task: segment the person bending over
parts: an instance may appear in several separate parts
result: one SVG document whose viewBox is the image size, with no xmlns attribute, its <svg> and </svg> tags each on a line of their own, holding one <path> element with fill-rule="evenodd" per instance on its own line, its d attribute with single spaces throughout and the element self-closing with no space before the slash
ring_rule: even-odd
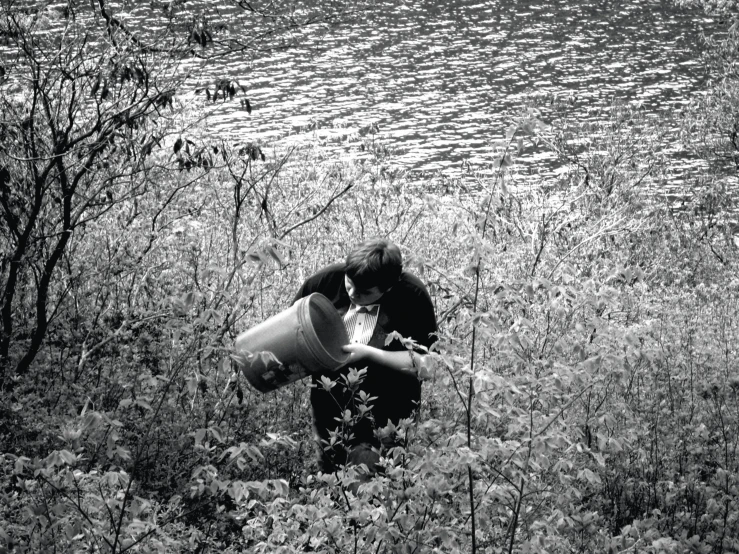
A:
<svg viewBox="0 0 739 554">
<path fill-rule="evenodd" d="M 294 301 L 316 292 L 328 297 L 343 318 L 350 343 L 343 348 L 349 355 L 348 362 L 340 370 L 314 375 L 310 396 L 315 434 L 319 444 L 319 463 L 321 471 L 330 472 L 347 463 L 365 463 L 372 472 L 381 450 L 400 444 L 392 435 L 379 438 L 375 432 L 391 422 L 396 426 L 400 419 L 414 417 L 421 398 L 421 385 L 418 372 L 423 362 L 423 354 L 409 350 L 396 338 L 386 340 L 393 332 L 426 348 L 434 344 L 437 327 L 433 304 L 425 286 L 417 277 L 403 269 L 402 255 L 397 245 L 385 239 L 370 239 L 356 246 L 347 256 L 345 262 L 329 265 L 305 280 Z M 351 369 L 366 369 L 366 376 L 358 389 L 377 399 L 368 403 L 372 409 L 363 417 L 348 424 L 343 421 L 346 409 L 355 415 L 360 393 L 348 390 L 342 385 L 341 375 L 348 375 Z M 329 391 L 325 390 L 320 380 L 324 376 L 339 383 Z M 343 440 L 331 446 L 331 434 L 339 433 Z"/>
</svg>

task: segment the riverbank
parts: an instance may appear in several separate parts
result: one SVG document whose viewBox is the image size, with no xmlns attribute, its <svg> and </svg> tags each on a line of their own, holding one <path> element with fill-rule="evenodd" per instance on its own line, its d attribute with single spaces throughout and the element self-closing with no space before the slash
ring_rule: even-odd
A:
<svg viewBox="0 0 739 554">
<path fill-rule="evenodd" d="M 162 179 L 143 196 L 121 204 L 77 239 L 78 264 L 69 307 L 59 312 L 37 365 L 16 387 L 4 414 L 5 533 L 33 550 L 52 543 L 72 547 L 115 540 L 118 550 L 149 547 L 176 552 L 189 543 L 232 551 L 389 549 L 465 551 L 476 549 L 619 551 L 634 549 L 735 548 L 738 464 L 736 344 L 739 301 L 736 249 L 700 211 L 676 213 L 645 201 L 643 141 L 613 134 L 580 153 L 556 191 L 541 188 L 517 195 L 507 170 L 478 179 L 481 195 L 449 189 L 444 197 L 421 195 L 382 160 L 340 163 L 313 150 L 293 151 L 293 162 L 228 151 L 225 165 L 206 172 L 189 189 L 190 171 Z M 385 459 L 385 474 L 351 494 L 352 470 L 335 476 L 315 475 L 305 382 L 265 396 L 251 390 L 228 355 L 234 335 L 285 307 L 302 278 L 324 263 L 338 259 L 359 236 L 390 235 L 402 245 L 407 266 L 425 280 L 435 301 L 441 333 L 433 377 L 425 385 L 420 420 L 401 427 L 411 442 Z M 529 112 L 510 136 L 511 152 L 536 137 Z"/>
<path fill-rule="evenodd" d="M 177 98 L 146 86 L 132 71 L 105 94 L 100 74 L 86 70 L 56 96 L 58 107 L 26 119 L 22 98 L 6 99 L 0 187 L 1 220 L 6 236 L 1 341 L 4 402 L 0 408 L 0 551 L 221 552 L 728 552 L 738 550 L 739 524 L 739 381 L 736 344 L 739 337 L 739 254 L 734 233 L 736 161 L 736 74 L 730 66 L 680 123 L 682 144 L 707 164 L 697 173 L 686 167 L 684 197 L 655 194 L 673 169 L 659 145 L 667 132 L 637 108 L 619 105 L 600 121 L 549 125 L 533 103 L 519 103 L 506 124 L 496 128 L 489 168 L 419 186 L 408 172 L 393 164 L 393 150 L 380 129 L 363 135 L 354 156 L 338 157 L 315 144 L 270 152 L 259 141 L 212 140 L 197 127 L 182 124 Z M 417 421 L 400 422 L 394 431 L 409 440 L 384 457 L 382 473 L 357 488 L 357 468 L 319 475 L 314 461 L 306 381 L 265 395 L 252 390 L 238 369 L 232 349 L 236 335 L 288 306 L 300 282 L 316 268 L 340 259 L 357 240 L 386 235 L 401 244 L 406 266 L 429 285 L 441 331 Z M 546 151 L 562 168 L 555 180 L 519 180 L 522 159 Z M 132 101 L 136 117 L 122 118 L 111 95 Z M 74 123 L 64 135 L 49 112 Z M 83 88 L 90 102 L 75 102 Z M 28 158 L 31 145 L 44 154 Z"/>
</svg>

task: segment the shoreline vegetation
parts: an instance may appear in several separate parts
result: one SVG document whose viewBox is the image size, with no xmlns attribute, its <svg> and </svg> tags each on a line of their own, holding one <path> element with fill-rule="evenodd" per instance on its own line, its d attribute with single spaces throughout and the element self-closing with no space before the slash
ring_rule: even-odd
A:
<svg viewBox="0 0 739 554">
<path fill-rule="evenodd" d="M 109 41 L 101 59 L 88 54 L 85 26 L 66 13 L 64 37 L 45 36 L 42 18 L 3 8 L 0 37 L 18 56 L 3 63 L 0 87 L 20 87 L 24 94 L 4 95 L 0 105 L 0 364 L 0 552 L 368 552 L 385 553 L 668 552 L 726 553 L 739 551 L 739 250 L 736 220 L 739 116 L 736 3 L 701 4 L 726 14 L 726 41 L 707 45 L 712 86 L 680 116 L 680 143 L 706 164 L 684 175 L 685 195 L 659 194 L 672 163 L 658 148 L 662 130 L 636 108 L 616 105 L 596 127 L 567 120 L 567 100 L 548 98 L 558 124 L 545 123 L 532 103 L 512 119 L 489 172 L 465 176 L 472 185 L 440 180 L 431 192 L 409 183 L 407 173 L 396 169 L 378 131 L 360 138 L 365 159 L 331 159 L 309 145 L 277 155 L 262 146 L 201 139 L 194 126 L 183 132 L 177 86 L 162 63 L 101 3 L 99 32 Z M 321 475 L 315 466 L 306 381 L 264 395 L 252 390 L 239 370 L 232 346 L 237 334 L 287 307 L 301 281 L 318 267 L 342 258 L 348 246 L 370 236 L 389 236 L 402 247 L 406 266 L 429 286 L 441 327 L 418 419 L 388 430 L 410 439 L 383 460 L 383 472 L 366 481 L 358 467 Z M 516 187 L 515 157 L 533 148 L 549 151 L 565 168 L 551 184 Z M 213 21 L 197 21 L 170 2 L 172 30 L 189 29 L 170 53 L 205 53 L 218 36 Z M 208 101 L 245 101 L 243 91 L 226 79 L 208 89 Z M 296 14 L 267 14 L 250 5 L 246 14 L 288 29 Z M 361 372 L 336 386 L 356 389 Z"/>
</svg>

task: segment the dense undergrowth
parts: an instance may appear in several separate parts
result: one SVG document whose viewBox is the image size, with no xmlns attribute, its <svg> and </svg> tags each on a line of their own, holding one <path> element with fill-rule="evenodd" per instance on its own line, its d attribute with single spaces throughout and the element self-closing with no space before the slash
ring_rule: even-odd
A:
<svg viewBox="0 0 739 554">
<path fill-rule="evenodd" d="M 616 106 L 599 125 L 587 128 L 566 121 L 567 103 L 552 103 L 544 126 L 533 106 L 512 120 L 492 176 L 469 175 L 435 193 L 396 169 L 375 133 L 362 139 L 364 158 L 322 159 L 319 147 L 263 156 L 259 145 L 205 144 L 195 164 L 195 141 L 166 149 L 131 174 L 93 219 L 75 230 L 49 289 L 50 319 L 43 346 L 27 370 L 11 372 L 33 341 L 34 260 L 44 258 L 43 246 L 31 254 L 21 293 L 14 299 L 15 333 L 4 364 L 4 401 L 0 407 L 0 552 L 734 552 L 739 551 L 739 365 L 739 264 L 734 223 L 736 170 L 723 162 L 687 174 L 680 204 L 661 192 L 670 170 L 659 153 L 660 126 L 633 110 Z M 315 466 L 305 382 L 265 395 L 253 391 L 240 374 L 230 347 L 238 333 L 287 307 L 302 279 L 364 237 L 389 236 L 402 246 L 407 266 L 429 285 L 441 327 L 419 419 L 398 426 L 409 442 L 384 459 L 382 474 L 358 486 L 356 468 L 325 476 Z M 736 123 L 736 99 L 728 77 L 684 122 L 686 142 L 706 160 L 737 159 L 730 129 L 717 142 L 709 122 Z M 515 175 L 516 154 L 546 148 L 559 155 L 564 169 L 555 182 L 520 184 Z"/>
<path fill-rule="evenodd" d="M 511 193 L 513 176 L 479 180 L 480 194 L 428 195 L 379 160 L 337 164 L 305 151 L 275 177 L 273 162 L 248 162 L 243 187 L 251 190 L 237 217 L 234 194 L 237 186 L 223 169 L 205 172 L 162 210 L 161 200 L 194 175 L 184 172 L 133 203 L 122 203 L 76 241 L 46 345 L 29 373 L 15 379 L 10 401 L 3 408 L 3 548 L 10 551 L 132 551 L 167 550 L 427 552 L 477 551 L 664 551 L 729 552 L 737 549 L 737 443 L 739 376 L 735 370 L 739 285 L 735 244 L 717 223 L 707 231 L 697 208 L 674 213 L 645 192 L 659 180 L 633 143 L 620 136 L 636 126 L 638 115 L 621 109 L 600 133 L 590 129 L 591 143 L 554 187 L 530 187 Z M 403 245 L 408 265 L 426 280 L 434 297 L 442 334 L 419 422 L 402 428 L 411 441 L 386 461 L 383 476 L 352 490 L 353 469 L 338 475 L 315 475 L 304 382 L 265 396 L 250 390 L 228 352 L 236 333 L 285 308 L 302 278 L 320 265 L 336 259 L 359 237 L 388 234 Z M 516 137 L 537 122 L 530 113 L 518 125 Z M 333 197 L 350 187 L 349 191 L 309 222 Z M 546 128 L 540 134 L 554 146 L 559 138 Z"/>
</svg>

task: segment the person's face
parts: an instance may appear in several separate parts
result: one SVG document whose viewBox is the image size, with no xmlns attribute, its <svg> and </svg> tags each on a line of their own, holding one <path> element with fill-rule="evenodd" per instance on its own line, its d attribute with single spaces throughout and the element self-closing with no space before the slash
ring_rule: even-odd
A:
<svg viewBox="0 0 739 554">
<path fill-rule="evenodd" d="M 366 290 L 359 290 L 348 276 L 345 276 L 345 287 L 350 299 L 352 303 L 358 306 L 364 306 L 377 303 L 386 291 L 382 291 L 376 286 Z"/>
</svg>

